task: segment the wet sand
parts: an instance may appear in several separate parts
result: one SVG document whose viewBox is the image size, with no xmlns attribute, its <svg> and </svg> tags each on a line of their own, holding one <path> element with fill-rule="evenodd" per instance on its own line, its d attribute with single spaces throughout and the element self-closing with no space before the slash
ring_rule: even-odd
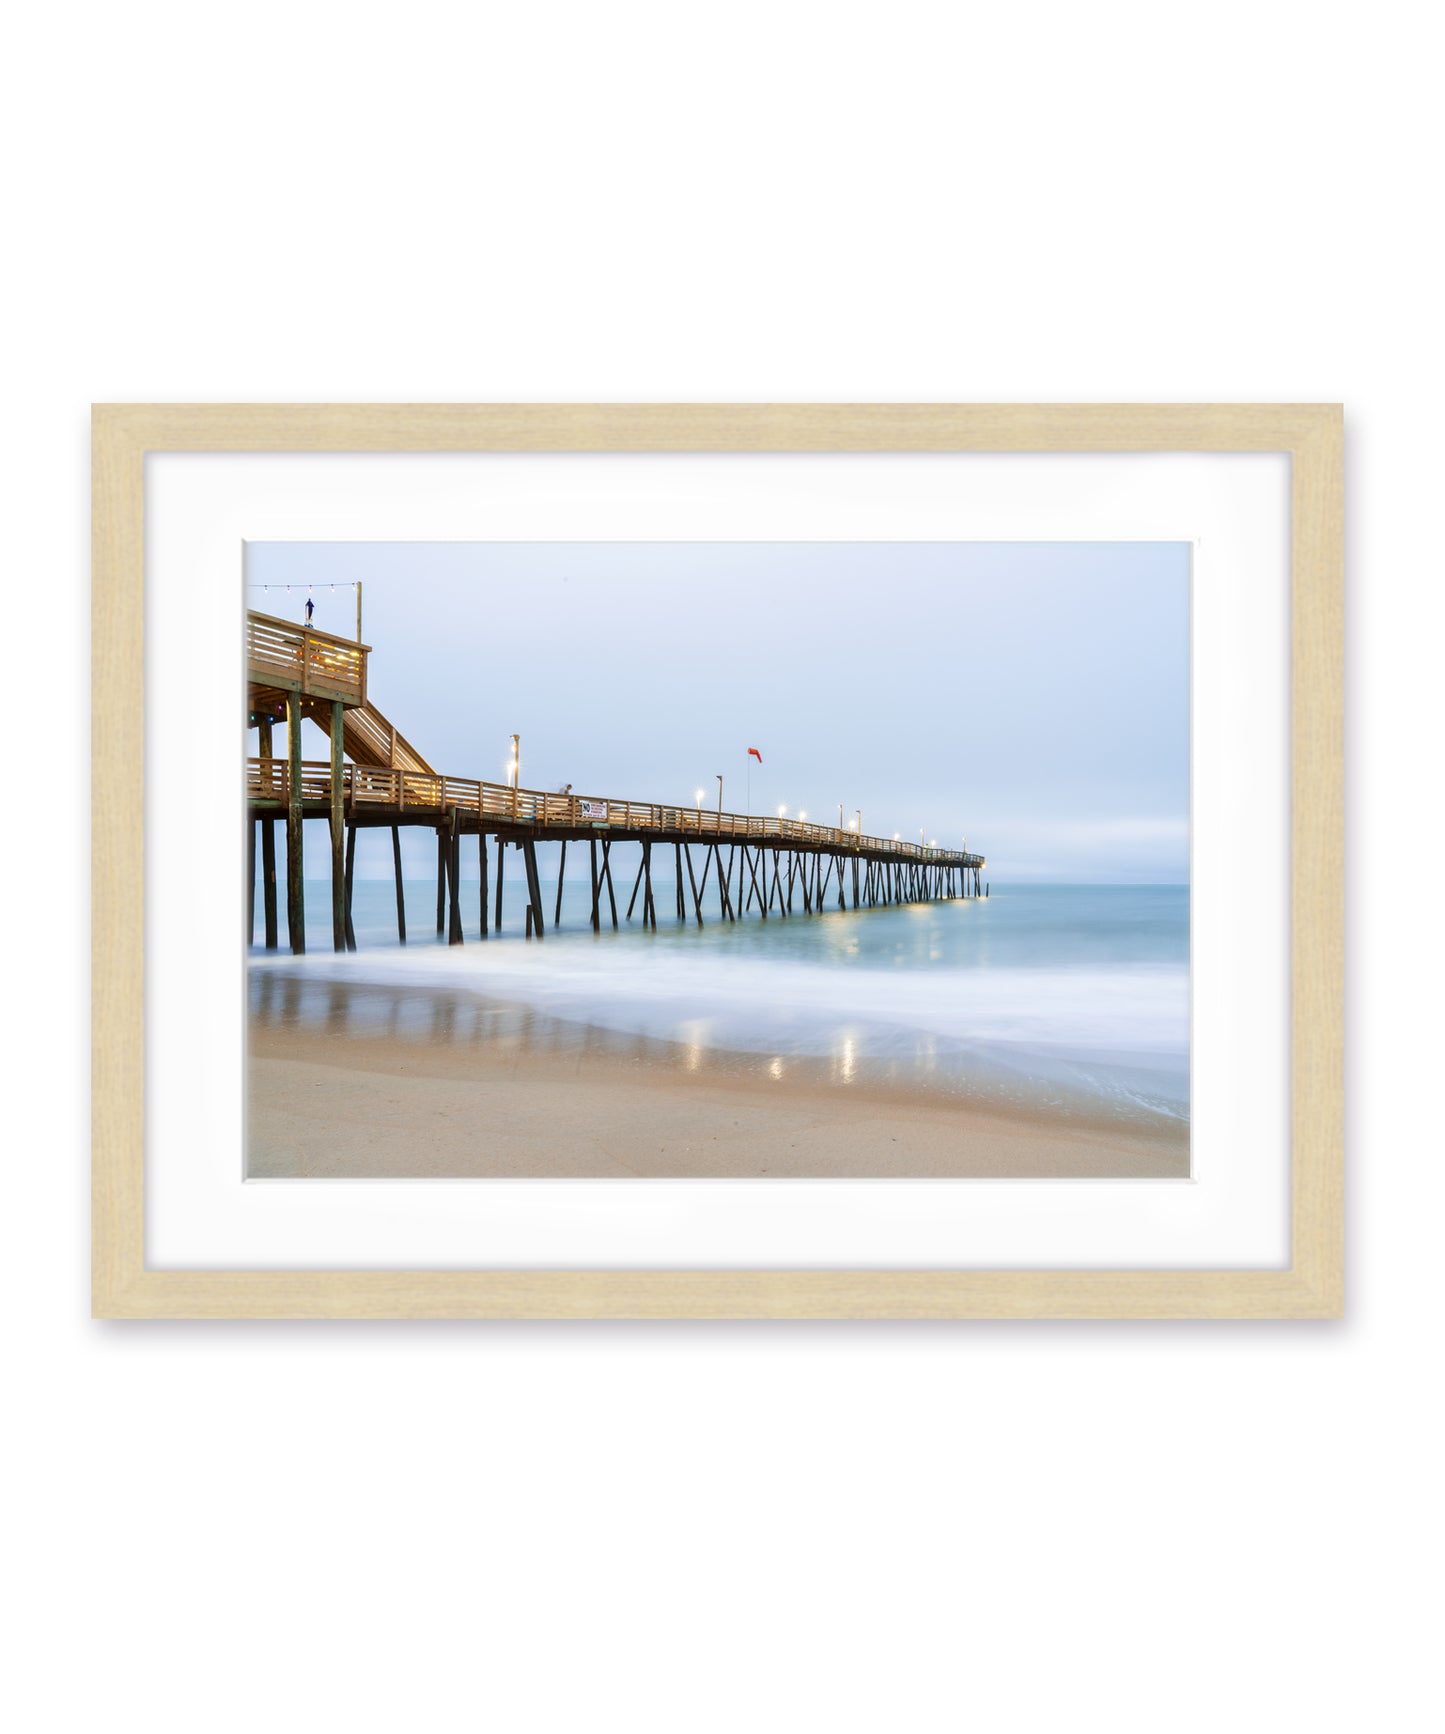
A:
<svg viewBox="0 0 1445 1734">
<path fill-rule="evenodd" d="M 359 1035 L 253 1015 L 248 1060 L 248 1174 L 254 1178 L 1105 1178 L 1184 1178 L 1189 1172 L 1189 1127 L 1166 1122 L 1134 1125 L 1080 1113 L 1028 1112 L 862 1079 L 841 1083 L 822 1068 L 794 1062 L 776 1076 L 755 1056 L 709 1055 L 700 1069 L 694 1051 L 641 1042 L 630 1051 L 537 1046 L 522 1040 L 439 1042 L 378 1030 Z"/>
</svg>

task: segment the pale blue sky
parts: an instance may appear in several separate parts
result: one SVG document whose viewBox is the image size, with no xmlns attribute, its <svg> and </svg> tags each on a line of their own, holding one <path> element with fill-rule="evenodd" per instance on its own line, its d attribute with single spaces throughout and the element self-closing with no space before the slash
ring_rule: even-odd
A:
<svg viewBox="0 0 1445 1734">
<path fill-rule="evenodd" d="M 985 852 L 993 880 L 1184 881 L 1188 879 L 1190 550 L 1187 544 L 777 543 L 250 543 L 248 581 L 294 589 L 247 592 L 250 605 L 298 620 L 312 584 L 319 627 L 353 635 L 354 592 L 323 587 L 362 580 L 371 699 L 440 771 L 503 781 L 511 732 L 521 732 L 523 785 L 634 799 L 716 804 L 719 771 L 731 811 L 749 806 L 747 748 L 763 753 L 751 771 L 751 810 L 834 822 L 861 807 L 865 833 L 928 838 Z M 323 757 L 319 733 L 302 750 Z"/>
</svg>

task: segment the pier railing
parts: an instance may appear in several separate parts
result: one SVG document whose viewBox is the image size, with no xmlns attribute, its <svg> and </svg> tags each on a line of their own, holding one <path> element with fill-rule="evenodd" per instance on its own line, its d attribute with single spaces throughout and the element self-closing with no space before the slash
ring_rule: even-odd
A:
<svg viewBox="0 0 1445 1734">
<path fill-rule="evenodd" d="M 399 813 L 442 815 L 451 807 L 482 820 L 521 827 L 645 831 L 679 841 L 695 838 L 733 842 L 768 840 L 805 846 L 850 849 L 957 865 L 982 866 L 984 857 L 895 839 L 859 835 L 855 830 L 784 818 L 741 815 L 704 808 L 545 792 L 463 778 L 347 763 L 342 767 L 344 803 L 351 812 L 367 807 Z M 286 806 L 290 795 L 288 761 L 282 757 L 248 759 L 248 799 Z M 327 805 L 331 792 L 331 767 L 328 761 L 302 761 L 301 798 L 303 805 Z"/>
<path fill-rule="evenodd" d="M 270 686 L 312 697 L 339 701 L 352 706 L 365 703 L 367 646 L 317 630 L 255 612 L 247 613 L 247 680 L 259 686 Z"/>
</svg>

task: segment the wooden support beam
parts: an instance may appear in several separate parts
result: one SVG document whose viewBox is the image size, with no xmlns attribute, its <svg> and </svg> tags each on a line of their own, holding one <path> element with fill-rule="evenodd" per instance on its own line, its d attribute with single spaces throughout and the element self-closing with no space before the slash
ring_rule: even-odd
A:
<svg viewBox="0 0 1445 1734">
<path fill-rule="evenodd" d="M 645 925 L 650 924 L 654 932 L 657 925 L 650 870 L 650 858 L 651 842 L 649 838 L 642 841 L 642 859 L 641 870 L 645 885 L 643 917 Z"/>
<path fill-rule="evenodd" d="M 436 910 L 436 931 L 439 936 L 446 931 L 446 842 L 443 829 L 439 826 L 436 831 L 437 841 L 437 887 Z"/>
<path fill-rule="evenodd" d="M 747 861 L 751 878 L 751 887 L 749 893 L 749 903 L 756 897 L 764 922 L 769 917 L 765 899 L 758 886 L 756 867 L 758 851 L 755 847 L 751 860 Z M 764 870 L 764 890 L 766 887 L 766 870 Z"/>
<path fill-rule="evenodd" d="M 591 923 L 594 933 L 600 932 L 600 883 L 598 869 L 598 861 L 597 842 L 594 838 L 589 840 L 591 872 Z"/>
<path fill-rule="evenodd" d="M 266 949 L 275 950 L 278 946 L 278 906 L 276 882 L 275 820 L 269 816 L 261 818 L 262 872 L 262 894 L 264 917 L 264 943 Z"/>
<path fill-rule="evenodd" d="M 303 873 L 301 734 L 301 715 L 299 694 L 287 693 L 286 700 L 288 745 L 287 808 L 287 861 L 288 933 L 293 954 L 304 954 L 306 948 L 305 933 Z"/>
<path fill-rule="evenodd" d="M 533 914 L 532 925 L 536 938 L 541 939 L 545 936 L 542 894 L 533 838 L 527 838 L 522 845 L 528 887 L 529 905 Z"/>
<path fill-rule="evenodd" d="M 721 843 L 717 846 L 718 856 L 718 872 L 719 890 L 723 913 L 730 922 L 736 919 L 732 896 L 732 873 L 735 862 L 736 848 L 730 848 L 728 867 L 724 873 L 721 855 Z"/>
<path fill-rule="evenodd" d="M 562 839 L 554 917 L 554 928 L 560 927 L 567 844 L 565 839 Z"/>
<path fill-rule="evenodd" d="M 610 838 L 604 838 L 602 843 L 601 872 L 607 887 L 612 926 L 615 932 L 618 928 L 618 920 L 614 886 L 610 866 Z"/>
<path fill-rule="evenodd" d="M 256 848 L 256 833 L 258 821 L 248 820 L 248 891 L 246 928 L 248 948 L 254 944 L 255 934 Z"/>
<path fill-rule="evenodd" d="M 354 862 L 357 828 L 353 822 L 347 829 L 344 877 L 344 901 L 343 918 L 345 943 L 347 951 L 355 951 L 357 947 L 353 921 Z"/>
<path fill-rule="evenodd" d="M 479 817 L 478 844 L 480 882 L 479 891 L 479 931 L 481 940 L 486 940 L 489 935 L 489 867 L 487 837 L 485 831 L 480 828 L 480 814 Z"/>
<path fill-rule="evenodd" d="M 676 912 L 679 920 L 686 921 L 686 907 L 682 875 L 682 842 L 675 842 L 675 866 Z"/>
<path fill-rule="evenodd" d="M 335 951 L 344 951 L 346 947 L 344 856 L 343 730 L 344 708 L 340 701 L 332 701 L 329 732 L 330 741 L 329 824 L 331 851 L 331 885 L 333 945 Z"/>
<path fill-rule="evenodd" d="M 499 832 L 497 838 L 496 884 L 495 905 L 493 929 L 499 936 L 502 930 L 504 863 L 505 841 Z"/>
<path fill-rule="evenodd" d="M 460 902 L 460 825 L 458 809 L 454 806 L 449 809 L 448 859 L 449 904 L 448 943 L 453 946 L 464 944 L 464 936 Z"/>
<path fill-rule="evenodd" d="M 405 904 L 401 855 L 398 826 L 393 825 L 391 829 L 398 936 L 399 943 L 404 945 L 406 941 Z"/>
<path fill-rule="evenodd" d="M 626 913 L 626 919 L 631 921 L 637 896 L 643 880 L 646 844 L 643 844 L 643 857 L 640 858 L 637 873 Z"/>
<path fill-rule="evenodd" d="M 261 831 L 262 859 L 261 869 L 264 916 L 264 941 L 266 949 L 276 949 L 278 944 L 275 844 L 275 821 L 268 816 L 260 819 Z M 265 764 L 262 786 L 269 790 L 274 788 L 271 764 L 273 757 L 273 726 L 270 717 L 263 717 L 258 722 L 259 755 Z"/>
<path fill-rule="evenodd" d="M 691 886 L 694 907 L 697 923 L 700 928 L 703 924 L 703 920 L 700 894 L 692 863 L 689 843 L 686 847 L 686 861 L 688 876 Z M 706 867 L 705 865 L 704 882 L 704 888 L 706 880 Z"/>
</svg>

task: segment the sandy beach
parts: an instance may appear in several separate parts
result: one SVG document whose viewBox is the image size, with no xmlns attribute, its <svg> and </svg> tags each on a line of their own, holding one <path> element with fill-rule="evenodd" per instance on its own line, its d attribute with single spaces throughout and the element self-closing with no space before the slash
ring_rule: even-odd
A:
<svg viewBox="0 0 1445 1734">
<path fill-rule="evenodd" d="M 702 1068 L 691 1051 L 656 1042 L 596 1049 L 580 1038 L 571 1047 L 513 1036 L 491 1041 L 441 1042 L 387 1032 L 341 1033 L 258 1017 L 251 1021 L 248 1076 L 248 1172 L 251 1178 L 1017 1178 L 1188 1177 L 1189 1128 L 1165 1123 L 1135 1126 L 1085 1114 L 1015 1111 L 864 1079 L 841 1083 L 822 1066 L 795 1064 L 776 1076 L 754 1056 L 708 1055 Z"/>
</svg>

